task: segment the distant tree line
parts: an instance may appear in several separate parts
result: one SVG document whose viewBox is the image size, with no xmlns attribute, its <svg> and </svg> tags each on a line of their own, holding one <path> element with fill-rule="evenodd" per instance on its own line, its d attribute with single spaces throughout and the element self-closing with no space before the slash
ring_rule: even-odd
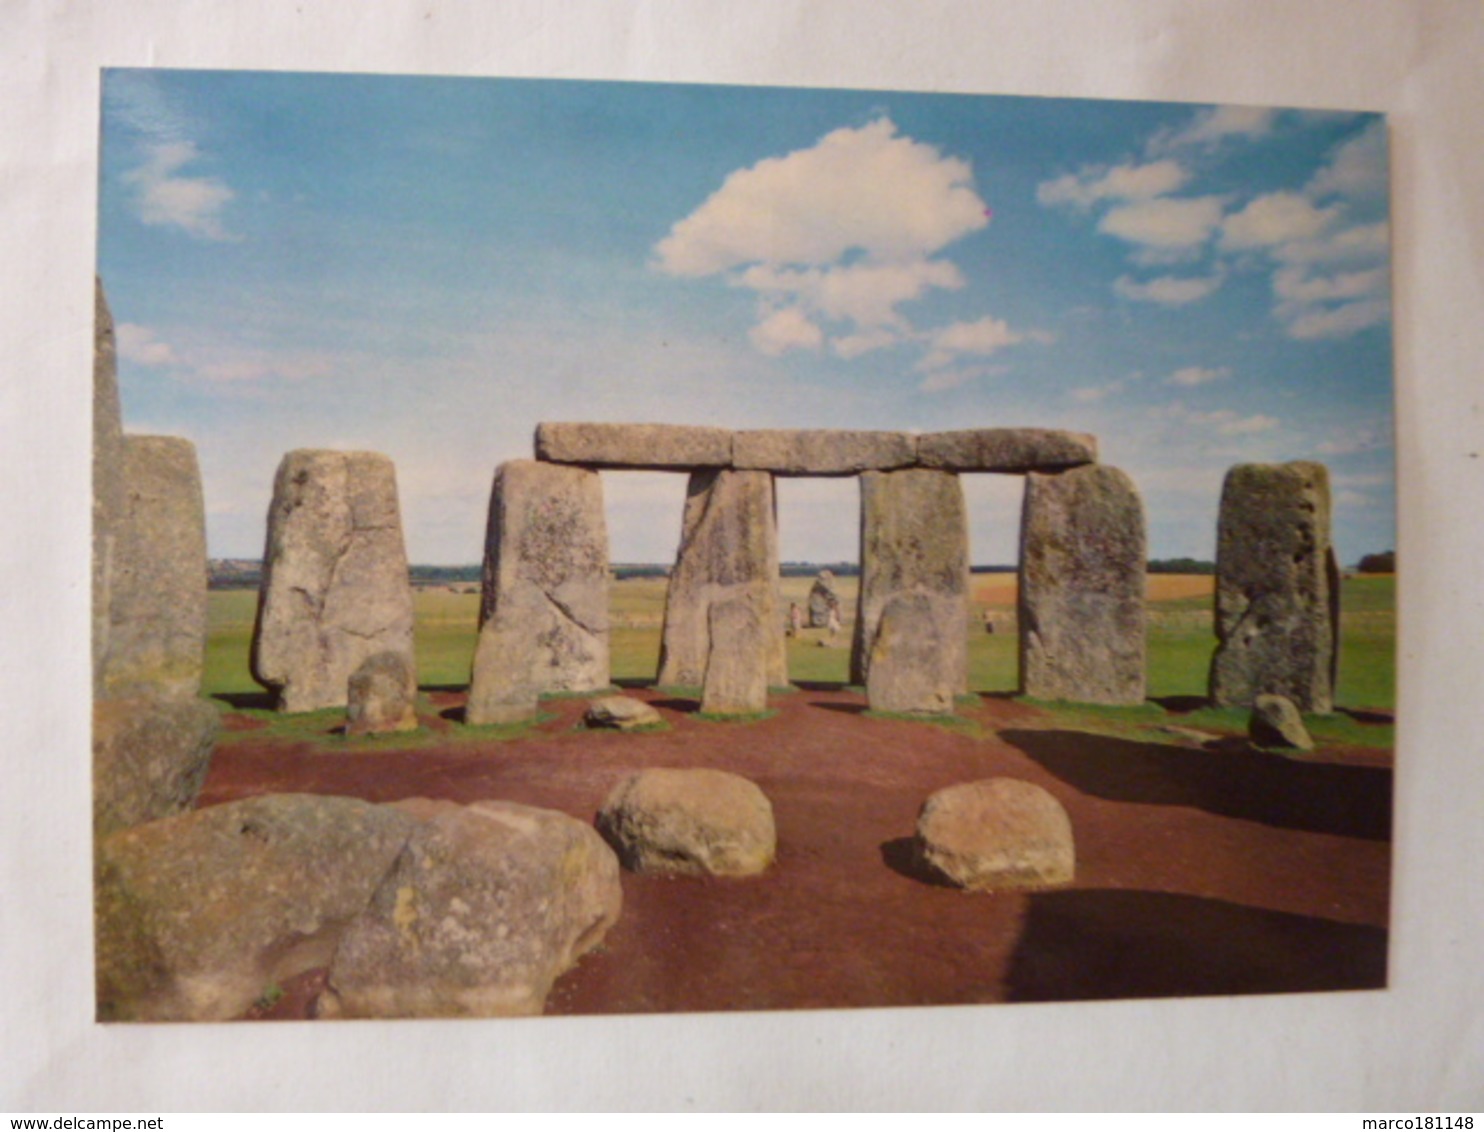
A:
<svg viewBox="0 0 1484 1132">
<path fill-rule="evenodd" d="M 1390 574 L 1396 572 L 1396 552 L 1392 550 L 1362 556 L 1357 566 L 1357 572 L 1361 574 Z"/>
<path fill-rule="evenodd" d="M 1154 574 L 1210 575 L 1215 573 L 1215 562 L 1185 557 L 1151 560 L 1147 563 L 1147 573 Z"/>
</svg>

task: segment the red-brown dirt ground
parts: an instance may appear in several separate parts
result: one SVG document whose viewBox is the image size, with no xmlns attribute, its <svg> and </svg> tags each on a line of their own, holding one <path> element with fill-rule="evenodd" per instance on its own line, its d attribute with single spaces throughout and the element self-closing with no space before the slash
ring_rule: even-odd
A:
<svg viewBox="0 0 1484 1132">
<path fill-rule="evenodd" d="M 546 1012 L 564 1014 L 950 1004 L 1374 988 L 1385 984 L 1390 860 L 1391 770 L 1383 751 L 1326 749 L 1304 762 L 1258 752 L 1239 740 L 1172 735 L 1164 743 L 1062 730 L 1054 716 L 1024 702 L 990 696 L 962 710 L 968 728 L 865 715 L 862 696 L 845 690 L 807 687 L 770 699 L 777 715 L 752 723 L 722 723 L 697 718 L 695 704 L 647 688 L 629 692 L 657 705 L 670 729 L 631 735 L 581 730 L 582 699 L 548 701 L 542 708 L 555 716 L 525 739 L 395 749 L 393 739 L 355 748 L 259 737 L 249 717 L 228 713 L 227 728 L 240 731 L 215 757 L 200 805 L 268 792 L 330 792 L 381 802 L 416 795 L 462 801 L 494 797 L 553 808 L 590 821 L 610 789 L 629 771 L 648 766 L 712 766 L 752 778 L 772 800 L 780 840 L 776 864 L 765 876 L 744 881 L 623 875 L 624 912 L 602 946 L 556 983 Z M 1077 838 L 1077 881 L 1058 891 L 1001 894 L 963 893 L 916 875 L 909 844 L 920 803 L 941 786 L 993 776 L 1022 778 L 1049 790 L 1067 809 Z M 268 1017 L 306 1017 L 324 972 L 296 979 Z M 444 717 L 457 712 L 461 697 L 440 692 L 434 702 Z M 424 722 L 451 735 L 448 719 L 434 714 Z"/>
</svg>

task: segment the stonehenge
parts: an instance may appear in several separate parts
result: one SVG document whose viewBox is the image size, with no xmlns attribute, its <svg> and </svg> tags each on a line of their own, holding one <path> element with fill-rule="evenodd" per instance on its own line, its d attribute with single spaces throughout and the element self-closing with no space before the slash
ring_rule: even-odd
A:
<svg viewBox="0 0 1484 1132">
<path fill-rule="evenodd" d="M 608 546 L 600 478 L 594 470 L 518 459 L 501 465 L 494 476 L 487 531 L 478 641 L 465 720 L 477 724 L 511 723 L 533 715 L 536 697 L 542 692 L 599 690 L 609 685 L 608 610 Z"/>
<path fill-rule="evenodd" d="M 1275 465 L 1247 464 L 1232 467 L 1224 480 L 1219 516 L 1215 607 L 1218 644 L 1210 668 L 1210 698 L 1217 706 L 1252 707 L 1259 695 L 1283 696 L 1304 712 L 1326 713 L 1332 710 L 1338 656 L 1339 573 L 1330 535 L 1331 504 L 1327 469 L 1322 464 L 1301 461 Z"/>
<path fill-rule="evenodd" d="M 1088 465 L 1058 474 L 1028 474 L 1022 508 L 1018 610 L 1020 626 L 1020 692 L 1026 696 L 1118 705 L 1142 703 L 1145 697 L 1145 579 L 1147 555 L 1143 507 L 1129 476 L 1109 466 Z"/>
<path fill-rule="evenodd" d="M 393 464 L 378 453 L 299 449 L 285 455 L 277 471 L 268 519 L 258 615 L 253 637 L 251 663 L 254 678 L 275 692 L 280 711 L 303 712 L 347 705 L 349 678 L 368 657 L 387 651 L 399 653 L 413 669 L 413 610 Z"/>
</svg>

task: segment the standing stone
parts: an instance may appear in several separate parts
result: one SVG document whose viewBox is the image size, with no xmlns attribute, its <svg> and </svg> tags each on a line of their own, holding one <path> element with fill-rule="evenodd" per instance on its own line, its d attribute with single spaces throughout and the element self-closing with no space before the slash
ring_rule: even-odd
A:
<svg viewBox="0 0 1484 1132">
<path fill-rule="evenodd" d="M 756 595 L 746 595 L 713 604 L 708 613 L 708 628 L 711 644 L 705 669 L 701 707 L 702 712 L 718 715 L 756 714 L 766 710 L 768 681 L 768 625 L 752 599 Z"/>
<path fill-rule="evenodd" d="M 117 377 L 115 328 L 100 279 L 95 278 L 95 331 L 93 388 L 93 454 L 92 477 L 93 494 L 92 585 L 92 654 L 93 688 L 95 699 L 103 693 L 105 667 L 109 646 L 112 562 L 117 531 L 123 512 L 123 438 Z"/>
<path fill-rule="evenodd" d="M 103 673 L 103 695 L 114 699 L 155 693 L 185 699 L 199 694 L 205 650 L 207 565 L 203 497 L 195 450 L 191 442 L 174 437 L 124 436 L 122 450 L 123 510 L 116 525 L 111 564 L 108 652 Z"/>
<path fill-rule="evenodd" d="M 897 471 L 864 473 L 861 478 L 861 580 L 851 664 L 853 682 L 866 685 L 872 709 L 938 713 L 951 710 L 953 697 L 967 690 L 968 544 L 965 500 L 958 475 L 938 470 L 906 469 Z"/>
<path fill-rule="evenodd" d="M 393 463 L 377 453 L 299 450 L 286 454 L 278 468 L 271 507 L 252 657 L 253 677 L 277 693 L 279 710 L 297 712 L 346 706 L 349 677 L 367 657 L 386 651 L 397 652 L 413 667 L 413 609 Z"/>
<path fill-rule="evenodd" d="M 516 459 L 501 465 L 495 473 L 488 521 L 479 637 L 465 719 L 474 724 L 505 723 L 531 716 L 538 695 L 556 691 L 589 691 L 609 686 L 608 547 L 600 476 L 587 469 Z"/>
<path fill-rule="evenodd" d="M 1338 651 L 1339 576 L 1330 534 L 1331 507 L 1327 468 L 1311 461 L 1277 465 L 1241 464 L 1229 470 L 1223 487 L 1218 532 L 1215 626 L 1219 642 L 1211 665 L 1210 698 L 1215 705 L 1250 707 L 1261 693 L 1285 696 L 1302 712 L 1322 713 L 1331 711 Z"/>
<path fill-rule="evenodd" d="M 668 587 L 658 680 L 661 685 L 694 687 L 703 684 L 711 652 L 717 648 L 737 650 L 737 643 L 712 636 L 711 606 L 739 599 L 746 602 L 764 626 L 757 641 L 747 646 L 763 648 L 768 684 L 781 685 L 787 682 L 786 640 L 780 615 L 778 542 L 772 477 L 767 472 L 724 470 L 694 471 L 689 482 L 680 547 Z"/>
<path fill-rule="evenodd" d="M 402 654 L 384 651 L 366 659 L 349 678 L 346 733 L 351 736 L 416 730 L 418 724 L 415 709 L 416 685 L 415 674 Z"/>
<path fill-rule="evenodd" d="M 1143 508 L 1136 488 L 1124 471 L 1104 465 L 1092 465 L 1053 475 L 1027 475 L 1021 525 L 1019 612 L 1021 694 L 1039 698 L 1106 704 L 1136 704 L 1144 702 L 1146 645 L 1145 614 L 1146 538 Z"/>
<path fill-rule="evenodd" d="M 822 570 L 812 586 L 807 597 L 809 625 L 812 628 L 824 628 L 829 625 L 831 612 L 838 611 L 840 604 L 839 598 L 830 584 L 833 579 L 833 573 L 828 570 Z"/>
</svg>

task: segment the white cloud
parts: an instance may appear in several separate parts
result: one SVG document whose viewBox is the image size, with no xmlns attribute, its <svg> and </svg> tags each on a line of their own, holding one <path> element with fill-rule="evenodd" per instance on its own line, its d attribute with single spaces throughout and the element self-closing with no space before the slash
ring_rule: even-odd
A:
<svg viewBox="0 0 1484 1132">
<path fill-rule="evenodd" d="M 818 350 L 823 342 L 823 333 L 799 307 L 785 307 L 767 316 L 750 331 L 749 339 L 759 351 L 769 356 L 777 356 L 791 349 Z"/>
<path fill-rule="evenodd" d="M 926 393 L 938 393 L 961 387 L 973 381 L 986 377 L 997 376 L 1007 371 L 1005 366 L 960 366 L 938 369 L 928 374 L 920 384 L 919 391 Z"/>
<path fill-rule="evenodd" d="M 1333 494 L 1333 501 L 1337 506 L 1354 507 L 1369 506 L 1372 502 L 1372 498 L 1360 492 L 1349 490 L 1341 490 Z"/>
<path fill-rule="evenodd" d="M 1114 290 L 1120 297 L 1134 301 L 1149 302 L 1171 306 L 1180 306 L 1199 301 L 1207 297 L 1220 287 L 1225 277 L 1219 272 L 1211 276 L 1199 277 L 1161 276 L 1141 283 L 1129 276 L 1123 276 L 1114 282 Z"/>
<path fill-rule="evenodd" d="M 654 268 L 680 278 L 720 275 L 764 298 L 761 320 L 748 336 L 756 348 L 772 356 L 796 348 L 819 349 L 825 342 L 827 323 L 844 324 L 830 333 L 832 353 L 846 360 L 915 335 L 899 307 L 938 289 L 960 289 L 966 281 L 953 262 L 932 258 L 940 249 L 988 224 L 986 205 L 973 189 L 970 164 L 900 134 L 893 122 L 883 117 L 863 127 L 836 129 L 815 145 L 735 171 L 699 208 L 675 224 L 654 249 Z"/>
<path fill-rule="evenodd" d="M 1083 387 L 1072 390 L 1070 395 L 1073 400 L 1085 404 L 1100 402 L 1110 396 L 1123 392 L 1129 383 L 1128 379 L 1120 379 L 1101 386 Z"/>
<path fill-rule="evenodd" d="M 1375 262 L 1384 259 L 1389 250 L 1389 225 L 1383 221 L 1334 230 L 1320 239 L 1295 241 L 1270 250 L 1276 258 L 1287 263 L 1354 263 Z"/>
<path fill-rule="evenodd" d="M 1346 337 L 1386 321 L 1390 314 L 1390 303 L 1382 297 L 1343 304 L 1337 307 L 1308 310 L 1294 318 L 1288 325 L 1288 334 L 1295 339 L 1307 340 Z"/>
<path fill-rule="evenodd" d="M 1184 387 L 1195 387 L 1230 377 L 1231 370 L 1226 367 L 1211 367 L 1187 366 L 1175 371 L 1167 380 L 1168 384 Z"/>
<path fill-rule="evenodd" d="M 1390 448 L 1392 443 L 1389 427 L 1371 425 L 1351 428 L 1334 434 L 1332 438 L 1319 444 L 1316 450 L 1321 455 L 1333 456 L 1350 455 Z"/>
<path fill-rule="evenodd" d="M 961 355 L 988 356 L 1025 340 L 1026 335 L 1015 331 L 1004 321 L 988 316 L 975 321 L 955 323 L 928 333 L 931 350 L 917 367 L 921 372 L 950 365 Z"/>
<path fill-rule="evenodd" d="M 984 203 L 971 187 L 972 172 L 967 162 L 942 155 L 933 147 L 899 135 L 892 121 L 883 118 L 860 128 L 836 129 L 813 146 L 736 171 L 698 209 L 676 224 L 656 248 L 656 266 L 669 274 L 694 277 L 710 275 L 751 263 L 831 265 L 856 248 L 877 261 L 907 261 L 926 256 L 988 223 Z"/>
<path fill-rule="evenodd" d="M 1230 137 L 1259 138 L 1271 132 L 1276 119 L 1276 111 L 1270 109 L 1234 106 L 1223 106 L 1199 113 L 1189 126 L 1182 130 L 1157 135 L 1150 145 L 1151 152 L 1165 152 L 1184 147 L 1211 148 Z"/>
<path fill-rule="evenodd" d="M 1373 297 L 1384 293 L 1389 276 L 1386 268 L 1380 267 L 1325 276 L 1309 274 L 1304 268 L 1284 267 L 1276 271 L 1273 280 L 1273 291 L 1278 298 L 1288 302 L 1305 304 L 1349 300 L 1365 297 Z"/>
<path fill-rule="evenodd" d="M 1133 244 L 1144 245 L 1162 252 L 1178 251 L 1183 252 L 1195 251 L 1206 241 L 1221 222 L 1222 202 L 1219 196 L 1192 198 L 1160 198 L 1120 206 L 1107 213 L 1099 225 L 1099 230 Z"/>
<path fill-rule="evenodd" d="M 1179 402 L 1150 410 L 1153 416 L 1180 423 L 1210 429 L 1220 434 L 1229 436 L 1248 435 L 1269 431 L 1281 423 L 1277 418 L 1263 414 L 1242 415 L 1234 410 L 1222 409 L 1208 411 L 1192 410 Z"/>
<path fill-rule="evenodd" d="M 151 146 L 145 163 L 123 175 L 124 182 L 133 187 L 136 214 L 143 223 L 153 226 L 176 227 L 199 239 L 223 241 L 235 238 L 222 225 L 220 213 L 236 194 L 218 178 L 181 176 L 179 171 L 200 158 L 195 144 L 188 142 L 170 142 Z"/>
<path fill-rule="evenodd" d="M 1037 190 L 1037 199 L 1043 205 L 1068 205 L 1085 210 L 1102 201 L 1115 200 L 1144 200 L 1166 195 L 1181 188 L 1189 179 L 1189 173 L 1176 161 L 1168 159 L 1140 165 L 1129 164 L 1110 168 L 1094 166 L 1042 183 Z"/>
<path fill-rule="evenodd" d="M 1306 192 L 1316 198 L 1339 195 L 1352 199 L 1374 199 L 1384 194 L 1388 188 L 1387 163 L 1387 141 L 1384 121 L 1378 120 L 1335 150 L 1330 162 L 1316 174 L 1307 187 Z"/>
<path fill-rule="evenodd" d="M 1334 206 L 1318 208 L 1304 195 L 1287 191 L 1280 191 L 1259 196 L 1241 210 L 1226 218 L 1222 225 L 1222 249 L 1233 251 L 1270 248 L 1296 241 L 1311 240 L 1318 236 L 1338 218 L 1339 210 Z"/>
<path fill-rule="evenodd" d="M 149 327 L 128 323 L 119 323 L 115 329 L 117 351 L 120 358 L 144 366 L 163 366 L 175 364 L 178 360 L 171 346 L 157 337 L 156 332 Z"/>
</svg>

